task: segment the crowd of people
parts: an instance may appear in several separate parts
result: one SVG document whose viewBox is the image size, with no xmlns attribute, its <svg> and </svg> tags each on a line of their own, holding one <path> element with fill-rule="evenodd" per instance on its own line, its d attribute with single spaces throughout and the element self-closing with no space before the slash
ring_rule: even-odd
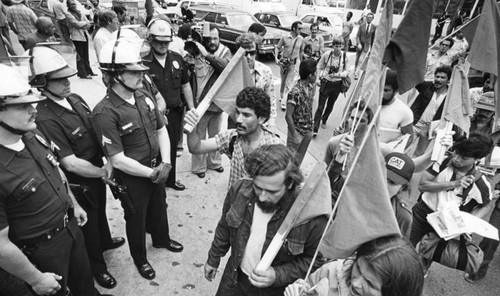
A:
<svg viewBox="0 0 500 296">
<path fill-rule="evenodd" d="M 436 122 L 441 119 L 454 66 L 464 63 L 469 45 L 459 30 L 453 38 L 435 39 L 440 48 L 429 50 L 426 67 L 426 79 L 411 90 L 408 102 L 398 96 L 398 72 L 387 70 L 379 114 L 357 97 L 346 107 L 344 119 L 324 148 L 331 195 L 326 197 L 331 207 L 336 203 L 371 123 L 375 121 L 382 154 L 377 156 L 385 160 L 389 198 L 401 235 L 387 235 L 365 242 L 348 258 L 333 261 L 316 254 L 332 208 L 316 206 L 307 220 L 292 228 L 267 269 L 258 268 L 258 264 L 300 193 L 304 180 L 300 167 L 310 143 L 326 125 L 339 94 L 349 89 L 348 78 L 362 78 L 361 60 L 370 55 L 376 29 L 373 13 L 368 12 L 358 30 L 354 71 L 350 67 L 346 52 L 352 28 L 351 14 L 347 14 L 342 37 L 334 38 L 331 48 L 325 48 L 316 23 L 310 26 L 311 35 L 304 39 L 301 34 L 303 24 L 297 20 L 276 46 L 275 61 L 280 67 L 281 84 L 279 100 L 287 126 L 287 140 L 281 139 L 276 132 L 276 101 L 272 69 L 256 59 L 266 28 L 255 23 L 236 42 L 250 71 L 254 85 L 242 88 L 234 100 L 235 112 L 228 115 L 227 130 L 222 130 L 223 110 L 211 100 L 203 113 L 197 107 L 204 101 L 233 57 L 231 50 L 220 42 L 220 29 L 211 23 L 201 32 L 191 25 L 192 13 L 184 7 L 186 23 L 175 32 L 169 18 L 162 16 L 148 17 L 146 40 L 125 24 L 133 22 L 122 5 L 108 11 L 92 1 L 94 15 L 88 18 L 78 9 L 76 0 L 52 1 L 57 22 L 36 15 L 20 0 L 12 0 L 14 5 L 7 9 L 8 24 L 31 57 L 30 77 L 23 77 L 15 68 L 0 64 L 0 241 L 0 295 L 101 295 L 93 281 L 109 290 L 118 284 L 108 268 L 102 252 L 127 245 L 139 275 L 151 281 L 157 274 L 147 255 L 146 234 L 151 234 L 152 247 L 180 253 L 185 247 L 170 236 L 166 200 L 166 187 L 179 191 L 187 189 L 176 176 L 177 159 L 182 153 L 185 123 L 195 128 L 186 135 L 187 146 L 191 155 L 191 173 L 204 179 L 210 170 L 222 174 L 221 154 L 230 158 L 230 170 L 226 197 L 204 268 L 204 277 L 212 282 L 223 257 L 231 250 L 216 295 L 422 295 L 424 279 L 434 258 L 420 252 L 419 243 L 435 231 L 425 217 L 450 206 L 487 220 L 498 229 L 500 205 L 495 194 L 496 184 L 479 168 L 489 166 L 484 160 L 495 149 L 493 76 L 484 72 L 484 85 L 471 91 L 471 103 L 475 109 L 469 132 L 457 128 L 436 140 Z M 70 77 L 93 79 L 97 72 L 89 63 L 89 47 L 95 50 L 107 95 L 92 109 L 83 97 L 71 91 Z M 113 237 L 109 228 L 106 207 L 106 186 L 123 206 L 126 238 Z M 485 237 L 480 244 L 485 259 L 477 269 L 465 268 L 465 281 L 474 282 L 484 278 L 499 242 Z M 75 47 L 76 64 L 68 64 L 56 44 L 45 42 L 57 39 L 63 44 L 71 42 Z M 412 181 L 418 182 L 419 199 L 412 209 L 404 202 Z M 436 165 L 431 159 L 435 141 L 448 149 L 444 160 Z M 313 114 L 313 101 L 319 91 L 317 109 Z M 8 50 L 10 40 L 2 36 Z"/>
</svg>

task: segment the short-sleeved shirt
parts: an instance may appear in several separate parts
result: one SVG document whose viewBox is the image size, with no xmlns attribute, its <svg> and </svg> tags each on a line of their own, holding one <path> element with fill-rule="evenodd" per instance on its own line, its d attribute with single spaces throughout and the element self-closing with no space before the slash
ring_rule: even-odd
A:
<svg viewBox="0 0 500 296">
<path fill-rule="evenodd" d="M 313 130 L 313 120 L 312 107 L 315 87 L 310 85 L 305 89 L 298 80 L 291 90 L 288 95 L 287 102 L 289 104 L 293 104 L 295 107 L 292 117 L 295 127 L 295 128 L 301 135 L 305 135 Z"/>
<path fill-rule="evenodd" d="M 263 89 L 269 96 L 271 100 L 271 112 L 269 122 L 270 126 L 275 126 L 275 120 L 277 116 L 276 105 L 275 93 L 274 88 L 273 74 L 271 68 L 261 62 L 255 61 L 254 70 L 251 74 L 254 79 L 255 87 Z"/>
<path fill-rule="evenodd" d="M 9 227 L 9 236 L 14 242 L 31 238 L 37 237 L 60 225 L 68 209 L 72 204 L 58 170 L 58 164 L 55 157 L 50 149 L 50 144 L 37 132 L 27 132 L 22 138 L 26 148 L 19 152 L 0 145 L 0 230 Z"/>
<path fill-rule="evenodd" d="M 317 56 L 320 56 L 324 51 L 324 40 L 322 36 L 318 35 L 317 35 L 315 39 L 311 39 L 313 38 L 309 35 L 304 40 L 305 45 L 310 44 L 312 52 L 317 54 Z"/>
<path fill-rule="evenodd" d="M 437 192 L 423 192 L 421 196 L 424 203 L 433 211 L 439 211 L 439 210 L 449 206 L 455 206 L 462 211 L 470 212 L 479 204 L 485 205 L 491 201 L 490 194 L 491 190 L 489 182 L 485 178 L 483 175 L 471 185 L 469 187 L 458 192 L 457 189 L 453 190 Z M 455 173 L 452 164 L 452 157 L 448 157 L 443 162 L 437 171 L 433 166 L 427 169 L 427 172 L 434 176 L 436 182 L 447 182 L 455 180 Z M 477 172 L 475 166 L 465 175 L 473 175 Z"/>
<path fill-rule="evenodd" d="M 151 167 L 152 161 L 159 156 L 159 144 L 156 131 L 164 127 L 163 119 L 156 106 L 155 101 L 145 94 L 144 92 L 138 91 L 134 93 L 135 102 L 134 106 L 121 98 L 111 89 L 101 102 L 100 101 L 93 110 L 91 120 L 98 139 L 103 149 L 104 154 L 108 157 L 115 155 L 122 152 L 126 156 L 135 160 L 144 165 Z"/>
<path fill-rule="evenodd" d="M 434 81 L 435 75 L 435 70 L 439 67 L 445 65 L 450 66 L 458 58 L 457 54 L 452 52 L 449 49 L 447 52 L 441 55 L 438 51 L 429 52 L 427 56 L 426 63 L 426 72 L 424 78 L 425 81 Z"/>
<path fill-rule="evenodd" d="M 343 51 L 338 57 L 334 54 L 333 50 L 330 50 L 324 53 L 323 53 L 317 64 L 317 72 L 320 79 L 325 79 L 334 82 L 343 80 L 339 77 L 331 77 L 328 73 L 337 75 L 341 73 L 348 75 L 347 66 L 346 66 L 344 70 L 344 66 L 349 64 L 349 60 Z"/>
<path fill-rule="evenodd" d="M 51 94 L 45 93 L 43 95 L 50 98 L 40 103 L 36 106 L 38 111 L 36 122 L 38 127 L 46 137 L 51 145 L 56 155 L 61 159 L 73 155 L 81 159 L 87 160 L 94 165 L 99 167 L 103 165 L 102 158 L 102 150 L 96 136 L 90 120 L 91 109 L 81 97 L 75 94 L 68 96 L 67 100 L 72 107 L 72 110 L 66 108 L 51 100 Z M 74 183 L 78 183 L 79 176 L 65 170 L 69 181 Z"/>
<path fill-rule="evenodd" d="M 172 51 L 168 51 L 164 67 L 159 62 L 154 56 L 152 49 L 149 54 L 145 57 L 143 59 L 144 64 L 150 68 L 149 72 L 153 79 L 154 83 L 162 95 L 166 102 L 167 108 L 172 108 L 179 107 L 182 103 L 182 85 L 189 83 L 188 69 L 181 55 Z"/>
<path fill-rule="evenodd" d="M 294 38 L 290 35 L 286 36 L 282 36 L 277 45 L 277 49 L 283 47 L 283 57 L 286 58 L 294 59 L 299 57 L 300 56 L 300 52 L 304 41 L 304 38 L 300 35 Z"/>
<path fill-rule="evenodd" d="M 48 2 L 48 6 L 54 13 L 57 20 L 63 20 L 66 18 L 65 14 L 67 11 L 67 6 L 66 1 L 60 2 L 62 1 L 56 0 L 49 0 Z"/>
<path fill-rule="evenodd" d="M 391 132 L 400 131 L 402 127 L 404 127 L 413 123 L 413 113 L 407 105 L 397 98 L 395 98 L 394 102 L 389 105 L 382 105 L 381 112 L 379 118 L 379 141 L 384 142 L 395 140 L 394 139 L 383 137 L 383 131 L 387 131 Z"/>
<path fill-rule="evenodd" d="M 222 154 L 226 154 L 231 160 L 231 167 L 230 171 L 229 184 L 228 188 L 230 188 L 232 184 L 240 179 L 248 176 L 244 166 L 246 154 L 245 156 L 242 140 L 242 137 L 238 135 L 236 129 L 229 129 L 231 130 L 224 131 L 216 135 L 215 138 L 218 150 Z M 259 147 L 264 145 L 275 144 L 283 144 L 279 137 L 269 130 L 263 128 L 263 133 L 259 143 Z M 231 153 L 230 145 L 231 141 L 235 136 L 234 145 Z"/>
<path fill-rule="evenodd" d="M 344 21 L 342 27 L 342 37 L 345 38 L 349 36 L 352 32 L 354 27 L 354 25 L 352 21 Z"/>
<path fill-rule="evenodd" d="M 17 39 L 24 41 L 28 35 L 36 31 L 37 30 L 35 25 L 37 18 L 36 14 L 29 8 L 23 4 L 16 4 L 7 8 L 7 19 L 9 23 L 14 23 L 17 30 L 19 34 Z"/>
</svg>

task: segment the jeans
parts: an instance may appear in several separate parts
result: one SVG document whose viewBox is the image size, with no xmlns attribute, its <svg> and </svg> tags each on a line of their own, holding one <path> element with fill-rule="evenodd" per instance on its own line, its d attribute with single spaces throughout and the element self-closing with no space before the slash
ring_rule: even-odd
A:
<svg viewBox="0 0 500 296">
<path fill-rule="evenodd" d="M 411 231 L 409 240 L 413 246 L 416 246 L 426 233 L 434 232 L 433 227 L 428 223 L 426 219 L 427 215 L 433 212 L 421 199 L 419 202 L 414 205 L 412 209 L 413 215 L 413 222 L 411 227 Z"/>
<path fill-rule="evenodd" d="M 321 122 L 326 124 L 327 120 L 333 109 L 335 103 L 340 93 L 342 81 L 341 81 L 329 82 L 331 81 L 321 82 L 326 84 L 323 90 L 324 91 L 320 91 L 318 105 L 318 107 L 314 116 L 314 132 L 317 132 L 319 128 Z M 324 108 L 326 103 L 326 109 Z"/>
<path fill-rule="evenodd" d="M 196 132 L 201 140 L 206 139 L 208 130 L 208 137 L 211 138 L 218 134 L 220 132 L 222 120 L 222 113 L 218 113 L 207 111 L 202 117 L 195 128 L 195 132 Z M 214 169 L 221 167 L 221 157 L 219 152 L 211 152 L 211 153 L 196 155 L 192 154 L 192 160 L 191 171 L 196 174 L 197 173 L 203 173 L 207 171 L 207 168 Z"/>
<path fill-rule="evenodd" d="M 301 135 L 298 131 L 295 131 L 295 136 L 291 136 L 290 131 L 288 133 L 287 142 L 287 146 L 295 151 L 296 151 L 296 157 L 300 166 L 301 162 L 302 163 L 304 157 L 310 143 L 313 135 L 312 131 L 307 132 L 305 135 Z"/>
</svg>

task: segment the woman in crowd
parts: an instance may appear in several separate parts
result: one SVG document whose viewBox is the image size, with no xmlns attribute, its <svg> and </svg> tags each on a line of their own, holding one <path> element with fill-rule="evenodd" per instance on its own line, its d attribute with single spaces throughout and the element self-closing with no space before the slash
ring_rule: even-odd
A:
<svg viewBox="0 0 500 296">
<path fill-rule="evenodd" d="M 405 239 L 399 236 L 384 236 L 365 243 L 358 248 L 353 257 L 343 260 L 336 260 L 327 263 L 310 275 L 307 280 L 300 279 L 286 288 L 284 296 L 304 296 L 308 295 L 329 296 L 349 296 L 353 295 L 368 296 L 418 296 L 422 295 L 424 280 L 423 266 L 419 257 L 412 245 Z"/>
</svg>

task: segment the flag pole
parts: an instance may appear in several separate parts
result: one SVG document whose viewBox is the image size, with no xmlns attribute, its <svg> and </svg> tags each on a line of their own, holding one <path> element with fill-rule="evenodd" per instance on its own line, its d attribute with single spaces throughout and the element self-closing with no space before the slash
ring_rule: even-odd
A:
<svg viewBox="0 0 500 296">
<path fill-rule="evenodd" d="M 332 210 L 321 237 L 316 250 L 314 254 L 311 262 L 305 277 L 306 281 L 309 276 L 312 270 L 312 268 L 319 252 L 319 247 L 321 243 L 324 239 L 328 230 L 328 229 L 332 222 L 337 209 L 341 198 L 343 197 L 346 186 L 352 175 L 354 170 L 350 170 L 347 175 L 343 185 L 339 194 L 339 196 Z M 381 110 L 381 106 L 379 106 L 376 111 L 372 120 L 366 131 L 361 144 L 356 154 L 352 165 L 354 166 L 358 160 L 371 132 L 375 125 L 376 120 L 379 115 Z"/>
</svg>

